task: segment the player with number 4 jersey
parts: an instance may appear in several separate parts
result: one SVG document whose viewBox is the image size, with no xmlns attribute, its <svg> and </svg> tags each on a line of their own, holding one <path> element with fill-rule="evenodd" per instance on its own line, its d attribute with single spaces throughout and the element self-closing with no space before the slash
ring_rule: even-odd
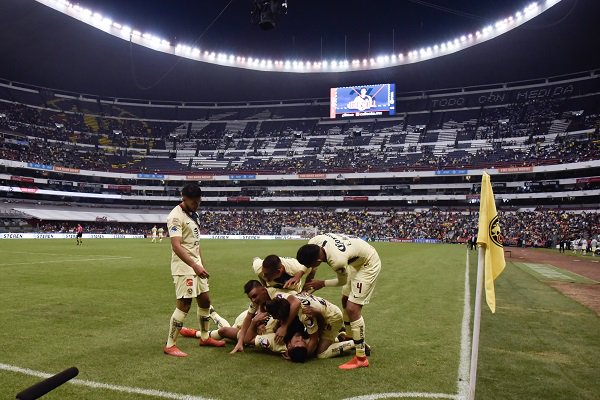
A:
<svg viewBox="0 0 600 400">
<path fill-rule="evenodd" d="M 349 325 L 356 348 L 356 356 L 348 362 L 340 366 L 341 369 L 353 369 L 361 367 L 367 367 L 369 363 L 365 352 L 365 324 L 362 315 L 362 307 L 370 301 L 381 266 L 381 261 L 376 250 L 365 241 L 357 237 L 333 233 L 327 233 L 311 238 L 308 243 L 299 249 L 296 257 L 299 262 L 308 268 L 316 269 L 322 262 L 326 262 L 338 276 L 334 279 L 309 281 L 305 284 L 304 289 L 318 290 L 326 286 L 342 286 L 342 300 L 344 325 Z"/>
</svg>

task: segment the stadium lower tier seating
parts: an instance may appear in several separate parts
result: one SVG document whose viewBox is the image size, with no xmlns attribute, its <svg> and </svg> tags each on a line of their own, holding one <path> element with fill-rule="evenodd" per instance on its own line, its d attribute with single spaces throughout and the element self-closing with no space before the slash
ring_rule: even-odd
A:
<svg viewBox="0 0 600 400">
<path fill-rule="evenodd" d="M 318 232 L 344 232 L 374 240 L 409 239 L 430 238 L 445 242 L 463 242 L 477 232 L 478 212 L 451 212 L 432 209 L 427 211 L 413 212 L 403 212 L 392 210 L 364 210 L 354 211 L 318 210 L 314 209 L 298 210 L 279 209 L 275 210 L 228 210 L 205 210 L 201 212 L 204 234 L 225 235 L 277 235 L 286 234 L 289 228 L 311 228 Z M 554 246 L 561 240 L 569 241 L 584 238 L 590 240 L 600 235 L 600 213 L 596 211 L 575 210 L 571 211 L 557 210 L 544 210 L 528 211 L 500 211 L 500 219 L 506 244 L 542 247 Z M 152 226 L 165 220 L 169 210 L 153 211 L 156 221 L 152 223 L 108 222 L 89 221 L 83 222 L 86 232 L 111 233 L 147 234 Z M 44 232 L 72 232 L 77 221 L 42 221 L 30 218 L 29 223 L 34 230 Z M 93 215 L 110 215 L 110 219 L 119 219 L 119 215 L 123 215 L 123 220 L 131 221 L 133 213 L 141 211 L 131 210 L 111 211 L 95 209 Z M 64 211 L 57 210 L 55 214 L 64 218 Z M 46 210 L 47 218 L 51 218 L 52 210 Z"/>
</svg>

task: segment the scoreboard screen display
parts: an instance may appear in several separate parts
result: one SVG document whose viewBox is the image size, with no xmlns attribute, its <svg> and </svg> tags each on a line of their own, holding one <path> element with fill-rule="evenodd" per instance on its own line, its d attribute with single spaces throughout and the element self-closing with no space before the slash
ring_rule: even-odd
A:
<svg viewBox="0 0 600 400">
<path fill-rule="evenodd" d="M 331 88 L 330 93 L 330 118 L 341 118 L 366 117 L 390 115 L 395 115 L 395 84 L 372 84 L 335 88 Z"/>
</svg>

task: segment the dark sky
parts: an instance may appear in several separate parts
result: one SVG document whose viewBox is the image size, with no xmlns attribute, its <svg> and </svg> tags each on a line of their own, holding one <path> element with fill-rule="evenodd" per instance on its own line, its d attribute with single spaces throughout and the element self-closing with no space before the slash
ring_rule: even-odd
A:
<svg viewBox="0 0 600 400">
<path fill-rule="evenodd" d="M 279 17 L 278 24 L 275 30 L 264 32 L 250 22 L 250 11 L 254 0 L 233 0 L 224 13 L 198 42 L 201 47 L 218 52 L 232 53 L 254 57 L 291 58 L 296 57 L 320 59 L 322 38 L 323 44 L 323 57 L 344 57 L 344 39 L 347 35 L 347 58 L 365 57 L 369 51 L 369 32 L 371 36 L 371 56 L 391 52 L 394 46 L 396 51 L 405 51 L 453 38 L 459 34 L 476 30 L 501 17 L 511 15 L 528 4 L 526 0 L 433 0 L 426 1 L 392 0 L 289 0 L 289 15 Z M 122 23 L 127 24 L 144 32 L 148 31 L 175 42 L 194 42 L 227 4 L 228 0 L 82 0 L 80 4 Z M 452 9 L 445 12 L 419 2 Z"/>
</svg>

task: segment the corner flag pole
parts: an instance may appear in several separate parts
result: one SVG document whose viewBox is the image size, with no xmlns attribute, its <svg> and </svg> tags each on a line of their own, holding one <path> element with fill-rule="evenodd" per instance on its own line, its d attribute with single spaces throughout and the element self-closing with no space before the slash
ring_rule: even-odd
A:
<svg viewBox="0 0 600 400">
<path fill-rule="evenodd" d="M 476 287 L 475 305 L 474 314 L 473 330 L 471 356 L 469 386 L 469 390 L 467 400 L 475 400 L 476 381 L 478 357 L 479 338 L 480 334 L 481 310 L 481 303 L 483 286 L 485 255 L 486 249 L 482 246 L 478 246 L 478 261 Z"/>
</svg>

